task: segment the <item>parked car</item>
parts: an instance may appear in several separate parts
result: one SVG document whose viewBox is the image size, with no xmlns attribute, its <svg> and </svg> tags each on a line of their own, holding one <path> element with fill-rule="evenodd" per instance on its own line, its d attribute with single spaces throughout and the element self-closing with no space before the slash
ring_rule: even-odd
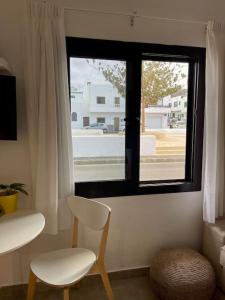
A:
<svg viewBox="0 0 225 300">
<path fill-rule="evenodd" d="M 119 128 L 120 133 L 121 132 L 125 132 L 125 127 L 126 125 L 125 124 L 121 124 Z"/>
<path fill-rule="evenodd" d="M 183 121 L 177 121 L 177 128 L 186 128 L 186 121 L 182 120 Z"/>
<path fill-rule="evenodd" d="M 85 126 L 84 129 L 99 129 L 103 131 L 103 133 L 108 133 L 109 131 L 109 130 L 108 126 L 104 123 L 94 123 L 92 124 L 88 125 L 90 126 Z"/>
</svg>

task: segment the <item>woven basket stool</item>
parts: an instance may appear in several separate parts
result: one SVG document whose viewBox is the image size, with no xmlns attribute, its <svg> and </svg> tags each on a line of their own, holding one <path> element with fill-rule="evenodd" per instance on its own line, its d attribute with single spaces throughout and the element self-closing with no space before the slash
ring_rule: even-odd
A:
<svg viewBox="0 0 225 300">
<path fill-rule="evenodd" d="M 165 300 L 210 300 L 215 290 L 215 276 L 214 271 L 207 259 L 197 252 L 191 249 L 170 249 L 160 251 L 154 258 L 151 265 L 150 277 L 152 289 L 159 298 Z"/>
</svg>

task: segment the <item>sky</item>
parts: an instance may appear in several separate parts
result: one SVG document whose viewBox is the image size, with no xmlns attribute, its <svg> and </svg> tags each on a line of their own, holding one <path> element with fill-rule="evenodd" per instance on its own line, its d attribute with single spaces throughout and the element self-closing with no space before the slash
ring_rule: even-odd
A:
<svg viewBox="0 0 225 300">
<path fill-rule="evenodd" d="M 101 66 L 105 66 L 110 65 L 108 66 L 116 65 L 121 63 L 123 62 L 112 60 L 100 60 L 96 59 L 94 64 L 92 60 L 92 59 L 87 60 L 86 58 L 70 58 L 70 68 L 71 86 L 74 87 L 79 87 L 82 89 L 87 83 L 88 82 L 95 83 L 99 83 L 103 84 L 108 83 L 110 82 L 106 81 L 100 70 L 98 70 L 98 66 L 101 61 Z M 182 72 L 187 75 L 188 73 L 188 64 L 186 63 L 181 63 L 182 67 Z M 184 86 L 184 88 L 187 88 L 186 83 L 187 85 L 187 76 L 185 79 L 181 79 L 179 83 L 180 84 Z M 171 63 L 172 68 L 175 63 Z"/>
<path fill-rule="evenodd" d="M 101 71 L 98 70 L 98 65 L 100 61 L 102 65 L 108 66 L 106 65 L 114 65 L 120 63 L 119 61 L 107 60 L 95 60 L 95 64 L 94 65 L 91 59 L 88 63 L 87 58 L 71 58 L 70 61 L 70 70 L 71 82 L 71 86 L 75 87 L 80 86 L 80 87 L 84 86 L 87 82 L 98 83 L 108 83 L 105 79 L 101 72 Z"/>
</svg>

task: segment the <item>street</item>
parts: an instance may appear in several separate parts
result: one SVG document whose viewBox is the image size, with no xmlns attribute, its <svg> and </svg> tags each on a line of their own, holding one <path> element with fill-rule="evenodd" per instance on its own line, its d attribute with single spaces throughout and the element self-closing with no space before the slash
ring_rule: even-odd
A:
<svg viewBox="0 0 225 300">
<path fill-rule="evenodd" d="M 110 180 L 114 180 L 125 179 L 125 165 L 121 163 L 119 164 L 103 164 L 81 165 L 77 164 L 74 168 L 75 180 L 77 182 L 91 181 Z M 141 163 L 140 172 L 140 181 L 155 180 L 181 179 L 185 178 L 184 177 L 185 169 L 185 162 L 150 162 L 148 163 Z"/>
</svg>

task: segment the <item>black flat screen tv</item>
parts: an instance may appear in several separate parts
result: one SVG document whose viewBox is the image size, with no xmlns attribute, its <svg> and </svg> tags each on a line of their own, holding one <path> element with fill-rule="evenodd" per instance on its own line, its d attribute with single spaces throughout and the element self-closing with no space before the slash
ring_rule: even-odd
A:
<svg viewBox="0 0 225 300">
<path fill-rule="evenodd" d="M 0 75 L 0 140 L 16 140 L 17 138 L 17 126 L 16 105 L 16 80 L 15 76 L 5 75 Z"/>
</svg>

